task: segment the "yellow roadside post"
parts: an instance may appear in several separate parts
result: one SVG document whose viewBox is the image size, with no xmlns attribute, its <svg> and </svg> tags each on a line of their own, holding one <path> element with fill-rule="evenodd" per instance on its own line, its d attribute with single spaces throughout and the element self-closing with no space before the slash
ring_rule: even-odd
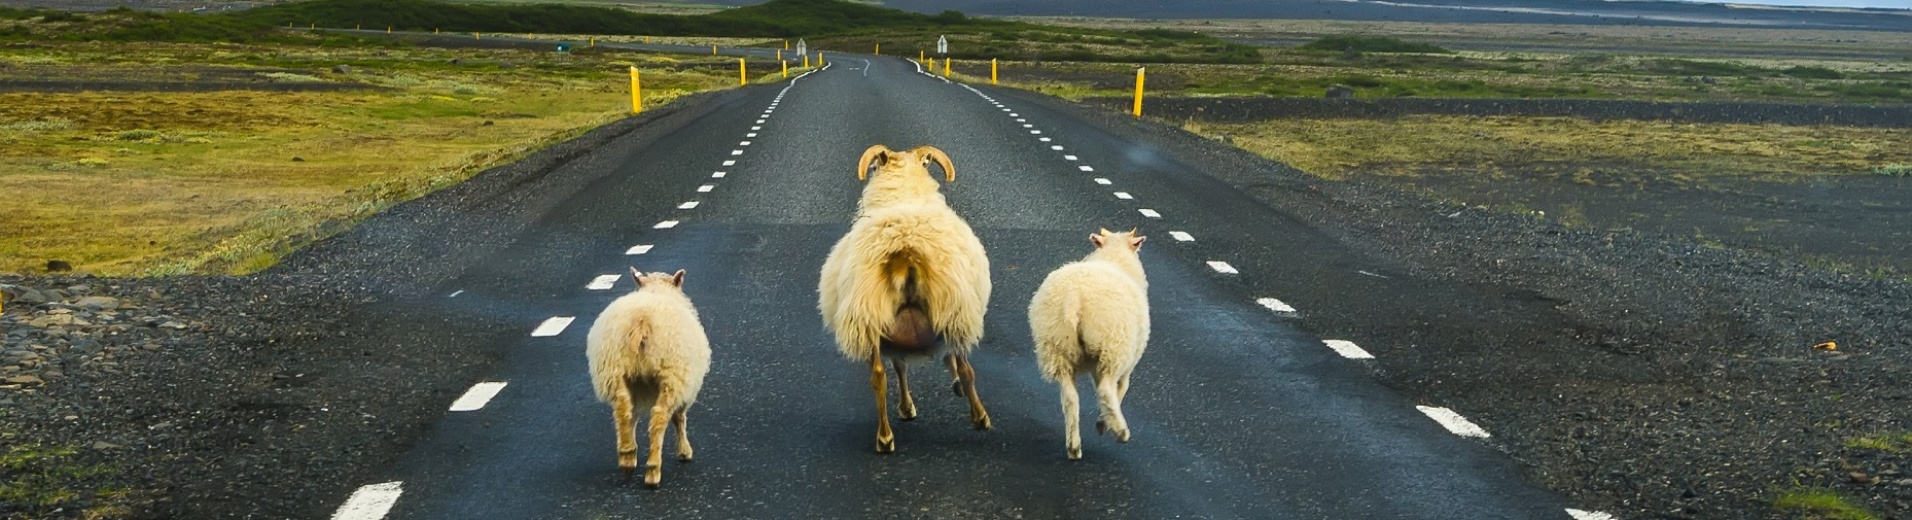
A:
<svg viewBox="0 0 1912 520">
<path fill-rule="evenodd" d="M 875 46 L 873 54 L 878 55 L 880 55 L 880 43 L 876 43 Z"/>
<path fill-rule="evenodd" d="M 651 37 L 647 36 L 645 37 L 644 38 L 644 43 L 649 44 L 651 43 Z"/>
<path fill-rule="evenodd" d="M 778 60 L 782 60 L 782 54 L 781 49 L 780 49 L 776 51 L 776 57 Z"/>
<path fill-rule="evenodd" d="M 434 34 L 440 34 L 441 32 L 439 28 L 434 28 Z"/>
<path fill-rule="evenodd" d="M 390 34 L 393 32 L 393 28 L 390 26 L 388 26 L 387 33 Z"/>
<path fill-rule="evenodd" d="M 817 55 L 817 65 L 820 67 L 825 65 L 825 60 L 823 51 L 819 51 Z"/>
<path fill-rule="evenodd" d="M 589 46 L 591 47 L 595 47 L 595 39 L 596 38 L 593 37 L 589 38 Z"/>
<path fill-rule="evenodd" d="M 362 24 L 355 24 L 355 30 L 362 30 Z"/>
<path fill-rule="evenodd" d="M 481 40 L 481 33 L 475 32 L 473 33 L 475 41 L 476 40 Z"/>
<path fill-rule="evenodd" d="M 739 58 L 740 85 L 747 85 L 748 81 L 747 76 L 747 66 L 744 58 Z"/>
<path fill-rule="evenodd" d="M 803 61 L 805 69 L 806 68 L 810 67 L 810 61 L 809 56 L 806 52 L 803 56 Z"/>
<path fill-rule="evenodd" d="M 635 66 L 630 66 L 630 72 L 632 103 L 632 113 L 635 114 L 641 113 L 642 109 L 641 94 L 641 85 L 639 71 Z"/>
<path fill-rule="evenodd" d="M 1138 67 L 1136 73 L 1136 78 L 1133 107 L 1133 115 L 1139 118 L 1142 113 L 1142 107 L 1146 67 Z"/>
<path fill-rule="evenodd" d="M 783 41 L 783 50 L 787 50 L 790 48 L 789 43 L 787 39 L 786 39 L 784 40 Z"/>
<path fill-rule="evenodd" d="M 926 59 L 926 55 L 925 51 L 919 49 L 919 62 L 921 62 L 925 60 Z"/>
<path fill-rule="evenodd" d="M 788 66 L 788 61 L 780 58 L 779 60 L 782 67 L 781 77 L 787 78 Z"/>
<path fill-rule="evenodd" d="M 935 62 L 934 58 L 928 58 L 927 61 L 926 68 L 929 72 L 933 73 L 935 66 Z"/>
<path fill-rule="evenodd" d="M 946 57 L 945 57 L 943 61 L 944 65 L 943 76 L 947 78 L 950 74 L 950 63 L 952 60 Z"/>
<path fill-rule="evenodd" d="M 309 27 L 309 29 L 316 29 L 316 23 L 312 23 Z"/>
<path fill-rule="evenodd" d="M 993 85 L 997 84 L 997 59 L 992 58 L 991 65 L 991 84 Z"/>
<path fill-rule="evenodd" d="M 718 54 L 718 47 L 716 44 L 712 44 L 711 48 L 711 52 L 713 56 Z"/>
</svg>

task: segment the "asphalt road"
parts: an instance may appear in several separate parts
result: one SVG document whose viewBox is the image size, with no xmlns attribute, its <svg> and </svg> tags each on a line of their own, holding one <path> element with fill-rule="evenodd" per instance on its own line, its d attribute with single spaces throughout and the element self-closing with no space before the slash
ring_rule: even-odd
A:
<svg viewBox="0 0 1912 520">
<path fill-rule="evenodd" d="M 450 412 L 355 497 L 337 496 L 335 518 L 379 518 L 375 497 L 397 497 L 386 519 L 518 518 L 1569 518 L 1566 501 L 1525 481 L 1518 466 L 1480 441 L 1451 433 L 1408 400 L 1373 381 L 1362 361 L 1343 357 L 1257 301 L 1269 278 L 1325 278 L 1319 271 L 1368 269 L 1321 237 L 1152 146 L 1027 103 L 1024 93 L 947 83 L 898 58 L 843 55 L 824 70 L 790 83 L 747 87 L 679 129 L 609 163 L 616 170 L 553 208 L 513 242 L 441 289 L 442 304 L 522 324 L 521 331 L 472 348 L 507 352 L 482 381 L 507 383 L 482 409 Z M 921 418 L 897 425 L 898 453 L 876 455 L 866 367 L 839 357 L 815 309 L 817 272 L 830 245 L 847 229 L 861 187 L 852 170 L 860 151 L 878 142 L 898 149 L 931 143 L 952 155 L 958 178 L 943 191 L 988 247 L 995 273 L 986 339 L 974 357 L 980 391 L 997 428 L 971 431 L 964 401 L 948 393 L 948 375 L 933 365 L 913 371 Z M 1085 461 L 1066 461 L 1057 392 L 1036 373 L 1025 321 L 1026 303 L 1045 273 L 1088 252 L 1092 230 L 1134 226 L 1150 237 L 1141 254 L 1150 278 L 1154 333 L 1125 407 L 1135 438 L 1127 444 L 1085 435 Z M 584 337 L 598 311 L 633 285 L 625 275 L 606 291 L 586 288 L 597 276 L 623 273 L 632 265 L 648 271 L 688 270 L 686 291 L 698 306 L 713 343 L 714 366 L 688 424 L 698 460 L 684 465 L 668 459 L 658 491 L 618 472 L 609 407 L 594 400 L 585 369 Z M 1285 247 L 1320 251 L 1313 266 L 1270 265 L 1264 252 Z M 555 336 L 531 336 L 550 317 L 577 318 Z M 1386 291 L 1385 279 L 1349 291 Z"/>
</svg>

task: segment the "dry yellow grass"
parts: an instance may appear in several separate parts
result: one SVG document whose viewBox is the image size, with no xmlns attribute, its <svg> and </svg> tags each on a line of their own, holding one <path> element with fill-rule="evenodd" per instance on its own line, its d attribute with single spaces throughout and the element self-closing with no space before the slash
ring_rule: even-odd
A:
<svg viewBox="0 0 1912 520">
<path fill-rule="evenodd" d="M 1819 126 L 1696 124 L 1620 120 L 1600 122 L 1574 118 L 1430 116 L 1426 115 L 1390 120 L 1279 120 L 1250 124 L 1191 124 L 1187 128 L 1199 134 L 1231 136 L 1239 146 L 1319 176 L 1336 178 L 1356 170 L 1378 173 L 1422 171 L 1424 165 L 1482 166 L 1568 163 L 1639 167 L 1670 171 L 1689 176 L 1729 174 L 1765 178 L 1833 174 L 1864 174 L 1882 165 L 1912 161 L 1912 130 Z"/>
<path fill-rule="evenodd" d="M 479 171 L 628 114 L 628 84 L 617 56 L 566 58 L 560 73 L 532 70 L 546 54 L 482 50 L 484 60 L 521 60 L 522 66 L 443 66 L 444 51 L 405 51 L 407 56 L 384 56 L 379 63 L 352 77 L 390 90 L 346 92 L 280 92 L 234 91 L 195 93 L 125 92 L 0 94 L 0 190 L 7 206 L 0 214 L 0 271 L 37 272 L 53 259 L 68 261 L 79 271 L 110 275 L 248 272 L 272 265 L 281 254 L 389 206 L 461 181 Z M 735 84 L 711 73 L 648 71 L 646 105 L 656 107 L 683 93 Z M 172 46 L 120 60 L 116 65 L 168 63 L 183 48 Z M 83 68 L 87 59 L 61 57 Z"/>
</svg>

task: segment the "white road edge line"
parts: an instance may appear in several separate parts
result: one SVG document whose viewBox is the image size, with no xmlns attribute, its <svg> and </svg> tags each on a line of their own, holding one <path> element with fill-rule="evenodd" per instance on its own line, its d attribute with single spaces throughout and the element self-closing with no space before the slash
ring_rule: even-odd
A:
<svg viewBox="0 0 1912 520">
<path fill-rule="evenodd" d="M 1291 306 L 1275 298 L 1264 297 L 1256 300 L 1258 304 L 1274 312 L 1281 313 L 1297 313 L 1298 311 Z"/>
<path fill-rule="evenodd" d="M 454 292 L 447 297 L 454 298 L 465 292 L 466 291 L 461 289 Z"/>
<path fill-rule="evenodd" d="M 1455 435 L 1482 439 L 1490 437 L 1489 433 L 1452 410 L 1447 408 L 1416 405 L 1416 408 Z"/>
<path fill-rule="evenodd" d="M 618 274 L 609 274 L 605 275 L 600 275 L 594 278 L 586 287 L 589 290 L 607 290 L 613 288 L 615 284 L 620 277 Z"/>
<path fill-rule="evenodd" d="M 402 494 L 402 482 L 394 481 L 363 486 L 355 491 L 347 500 L 332 516 L 331 520 L 379 520 L 384 518 Z"/>
<path fill-rule="evenodd" d="M 628 249 L 625 254 L 628 255 L 643 255 L 650 251 L 655 246 L 647 244 L 642 245 L 636 245 Z"/>
<path fill-rule="evenodd" d="M 677 206 L 678 209 L 688 210 L 689 209 L 693 209 L 699 205 L 699 201 L 687 201 Z"/>
<path fill-rule="evenodd" d="M 1369 353 L 1351 341 L 1341 340 L 1322 340 L 1325 345 L 1343 357 L 1350 359 L 1375 359 L 1373 355 Z"/>
<path fill-rule="evenodd" d="M 1191 234 L 1183 231 L 1171 231 L 1170 234 L 1173 239 L 1180 242 L 1191 242 L 1195 241 Z"/>
<path fill-rule="evenodd" d="M 1588 511 L 1570 508 L 1566 508 L 1566 513 L 1575 520 L 1618 520 L 1615 516 L 1607 513 L 1594 511 Z"/>
<path fill-rule="evenodd" d="M 1239 274 L 1239 271 L 1231 265 L 1224 261 L 1207 261 L 1206 264 L 1217 272 L 1225 274 Z"/>
<path fill-rule="evenodd" d="M 576 318 L 566 316 L 564 317 L 555 317 L 549 318 L 540 324 L 531 334 L 532 337 L 544 337 L 555 336 L 563 332 Z"/>
<path fill-rule="evenodd" d="M 481 409 L 506 386 L 507 382 L 481 382 L 476 384 L 451 404 L 449 411 L 453 412 L 476 411 Z"/>
<path fill-rule="evenodd" d="M 1144 216 L 1150 218 L 1154 218 L 1158 219 L 1162 217 L 1160 213 L 1152 209 L 1144 208 L 1137 210 Z"/>
</svg>

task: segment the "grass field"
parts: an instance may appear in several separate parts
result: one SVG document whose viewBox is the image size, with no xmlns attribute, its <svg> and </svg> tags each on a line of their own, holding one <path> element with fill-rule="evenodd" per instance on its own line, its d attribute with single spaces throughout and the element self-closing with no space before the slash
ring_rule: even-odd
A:
<svg viewBox="0 0 1912 520">
<path fill-rule="evenodd" d="M 0 213 L 0 271 L 37 272 L 50 260 L 69 261 L 77 270 L 110 275 L 253 271 L 271 265 L 282 254 L 401 201 L 459 182 L 475 173 L 629 113 L 628 65 L 646 69 L 646 104 L 655 107 L 685 93 L 727 87 L 735 84 L 734 62 L 688 63 L 658 55 L 581 53 L 565 57 L 529 51 L 289 47 L 171 44 L 67 44 L 0 47 L 0 59 L 54 77 L 78 77 L 103 69 L 123 78 L 202 76 L 240 71 L 286 91 L 0 93 L 0 193 L 8 193 L 8 210 Z M 351 83 L 367 89 L 341 92 L 299 91 L 301 85 Z M 339 63 L 353 68 L 347 75 L 330 72 Z"/>
</svg>

